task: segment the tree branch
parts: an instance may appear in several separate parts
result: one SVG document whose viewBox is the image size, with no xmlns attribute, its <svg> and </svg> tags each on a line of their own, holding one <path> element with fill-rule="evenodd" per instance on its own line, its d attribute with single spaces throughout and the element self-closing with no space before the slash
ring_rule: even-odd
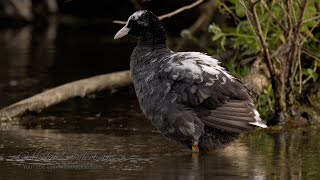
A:
<svg viewBox="0 0 320 180">
<path fill-rule="evenodd" d="M 251 11 L 253 16 L 253 20 L 256 27 L 257 33 L 261 43 L 260 43 L 262 47 L 264 55 L 264 57 L 267 63 L 268 68 L 270 72 L 271 77 L 275 77 L 274 74 L 274 70 L 270 55 L 267 43 L 266 44 L 266 40 L 263 34 L 263 33 L 258 17 L 256 9 L 256 3 L 252 4 L 251 5 Z"/>
<path fill-rule="evenodd" d="M 189 5 L 185 6 L 182 7 L 174 11 L 164 15 L 159 16 L 159 19 L 162 20 L 166 18 L 169 18 L 184 11 L 192 8 L 197 6 L 198 5 L 203 2 L 203 0 L 199 0 Z"/>
<path fill-rule="evenodd" d="M 302 53 L 306 54 L 306 55 L 311 57 L 320 62 L 320 57 L 318 57 L 315 53 L 311 52 L 307 49 L 303 47 L 301 47 L 302 49 Z"/>
<path fill-rule="evenodd" d="M 243 0 L 239 0 L 240 3 L 243 7 L 245 11 L 246 16 L 247 18 L 252 31 L 255 36 L 254 36 L 256 40 L 259 44 L 262 48 L 262 46 L 261 43 L 258 38 L 258 36 L 256 32 L 254 27 L 253 26 L 251 21 L 254 21 L 252 20 L 253 16 L 252 11 L 247 8 Z"/>
<path fill-rule="evenodd" d="M 188 10 L 195 7 L 203 2 L 205 0 L 197 0 L 197 1 L 189 5 L 184 6 L 176 10 L 166 14 L 159 16 L 157 17 L 161 20 L 168 18 L 169 18 L 186 10 Z M 123 25 L 127 23 L 126 21 L 114 20 L 113 23 L 118 24 L 123 24 Z"/>
<path fill-rule="evenodd" d="M 304 0 L 302 6 L 301 8 L 300 6 L 301 10 L 300 14 L 296 27 L 296 31 L 300 32 L 299 31 L 299 30 L 303 22 L 303 18 L 306 8 L 308 0 Z"/>
<path fill-rule="evenodd" d="M 183 38 L 175 45 L 174 46 L 174 50 L 176 51 L 180 51 L 184 49 L 189 41 L 197 34 L 202 35 L 203 39 L 210 39 L 206 37 L 207 32 L 208 32 L 207 28 L 209 25 L 214 13 L 217 8 L 218 5 L 212 0 L 210 0 L 205 3 L 204 3 L 200 6 L 201 12 L 201 14 L 195 22 L 188 28 L 181 31 L 181 33 L 180 33 Z"/>
<path fill-rule="evenodd" d="M 302 23 L 302 25 L 311 21 L 315 20 L 320 19 L 320 15 L 313 17 L 302 21 L 301 25 Z"/>
<path fill-rule="evenodd" d="M 267 10 L 269 14 L 272 18 L 274 21 L 275 19 L 275 21 L 281 28 L 285 33 L 286 31 L 285 27 L 281 23 L 274 15 L 265 3 L 264 1 L 261 3 L 263 7 Z"/>
<path fill-rule="evenodd" d="M 20 116 L 29 112 L 39 112 L 46 108 L 54 105 L 71 98 L 81 96 L 79 97 L 84 97 L 89 94 L 100 91 L 109 89 L 110 90 L 128 86 L 133 83 L 130 76 L 130 72 L 127 70 L 123 71 L 100 75 L 89 78 L 76 81 L 59 86 L 43 92 L 13 104 L 0 110 L 0 120 L 9 120 L 16 117 Z"/>
<path fill-rule="evenodd" d="M 131 0 L 131 2 L 134 6 L 136 10 L 142 10 L 143 8 L 137 0 Z"/>
</svg>

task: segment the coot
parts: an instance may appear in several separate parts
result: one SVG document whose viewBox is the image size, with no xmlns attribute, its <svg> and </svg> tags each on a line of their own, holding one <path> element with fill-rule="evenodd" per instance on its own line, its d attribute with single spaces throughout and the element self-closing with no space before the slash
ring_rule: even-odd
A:
<svg viewBox="0 0 320 180">
<path fill-rule="evenodd" d="M 199 152 L 199 150 L 207 150 L 216 148 L 233 140 L 243 133 L 256 127 L 267 128 L 267 127 L 260 117 L 247 90 L 240 80 L 229 74 L 224 68 L 219 65 L 219 61 L 205 54 L 198 52 L 174 52 L 167 47 L 166 42 L 166 33 L 160 21 L 152 12 L 143 10 L 136 12 L 129 17 L 125 26 L 116 33 L 114 39 L 118 39 L 127 35 L 131 35 L 138 38 L 138 43 L 131 55 L 130 68 L 137 97 L 142 111 L 155 127 L 159 129 L 164 136 L 181 144 L 189 148 L 194 152 Z"/>
</svg>

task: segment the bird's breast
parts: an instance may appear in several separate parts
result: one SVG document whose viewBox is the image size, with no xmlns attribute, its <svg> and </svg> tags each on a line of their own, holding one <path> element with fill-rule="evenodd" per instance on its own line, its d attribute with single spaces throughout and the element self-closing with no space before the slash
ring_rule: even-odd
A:
<svg viewBox="0 0 320 180">
<path fill-rule="evenodd" d="M 152 121 L 154 120 L 155 116 L 160 109 L 158 108 L 166 108 L 166 106 L 162 105 L 168 97 L 167 95 L 171 88 L 171 83 L 170 83 L 158 78 L 159 76 L 159 68 L 156 68 L 147 66 L 141 67 L 143 66 L 133 66 L 131 70 L 132 71 L 132 75 L 134 86 L 138 101 L 139 101 L 140 107 L 144 114 Z"/>
</svg>

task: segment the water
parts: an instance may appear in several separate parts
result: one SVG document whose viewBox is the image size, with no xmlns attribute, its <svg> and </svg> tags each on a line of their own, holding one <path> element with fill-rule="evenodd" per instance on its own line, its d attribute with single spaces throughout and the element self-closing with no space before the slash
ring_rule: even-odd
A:
<svg viewBox="0 0 320 180">
<path fill-rule="evenodd" d="M 317 129 L 300 129 L 281 132 L 259 131 L 251 132 L 227 147 L 205 154 L 193 155 L 187 150 L 164 139 L 157 130 L 153 128 L 141 113 L 131 87 L 117 92 L 103 92 L 84 98 L 77 98 L 52 107 L 37 115 L 31 115 L 18 122 L 0 122 L 0 179 L 132 179 L 319 179 L 320 137 Z M 1 30 L 0 41 L 0 108 L 4 106 L 59 84 L 94 75 L 120 70 L 127 69 L 129 62 L 129 56 L 134 44 L 130 41 L 115 42 L 111 40 L 114 33 L 119 27 L 114 25 L 107 24 L 112 29 L 106 32 L 85 26 L 52 23 L 48 30 L 38 31 L 29 27 L 12 30 Z"/>
<path fill-rule="evenodd" d="M 153 129 L 143 117 L 138 115 L 128 123 L 128 117 L 119 117 L 115 119 L 104 117 L 94 119 L 71 117 L 60 118 L 54 117 L 55 121 L 64 121 L 63 126 L 55 124 L 51 117 L 36 117 L 40 122 L 33 128 L 17 125 L 2 123 L 0 134 L 0 173 L 2 178 L 7 179 L 18 176 L 27 179 L 48 179 L 49 177 L 71 179 L 69 178 L 84 179 L 92 178 L 129 179 L 206 179 L 210 178 L 221 179 L 317 179 L 319 175 L 319 152 L 320 144 L 319 134 L 316 130 L 306 135 L 300 131 L 277 133 L 253 132 L 248 134 L 239 140 L 224 148 L 197 156 L 182 148 L 165 140 L 157 131 Z"/>
</svg>

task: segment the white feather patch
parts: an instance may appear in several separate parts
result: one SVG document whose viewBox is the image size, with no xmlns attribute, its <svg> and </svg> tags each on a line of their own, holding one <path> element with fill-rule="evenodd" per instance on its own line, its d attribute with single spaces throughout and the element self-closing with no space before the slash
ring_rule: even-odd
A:
<svg viewBox="0 0 320 180">
<path fill-rule="evenodd" d="M 202 70 L 212 75 L 219 75 L 220 73 L 218 70 L 213 67 L 208 66 L 204 65 L 200 65 L 202 68 Z"/>
<path fill-rule="evenodd" d="M 226 78 L 224 77 L 222 77 L 223 82 L 221 82 L 222 85 L 226 83 Z"/>
<path fill-rule="evenodd" d="M 200 70 L 199 66 L 197 66 L 195 61 L 190 59 L 185 60 L 181 61 L 182 65 L 179 67 L 185 68 L 183 69 L 188 69 L 195 73 L 200 74 L 201 74 L 201 68 Z"/>
<path fill-rule="evenodd" d="M 266 125 L 261 122 L 263 120 L 261 120 L 259 112 L 255 109 L 253 109 L 253 111 L 255 115 L 256 122 L 250 122 L 249 124 L 257 126 L 263 128 L 268 128 L 267 125 Z"/>
<path fill-rule="evenodd" d="M 146 12 L 147 11 L 142 10 L 140 11 L 138 11 L 133 14 L 128 18 L 134 20 L 140 19 L 139 18 L 142 14 Z"/>
<path fill-rule="evenodd" d="M 220 62 L 216 59 L 212 58 L 212 57 L 202 53 L 198 52 L 188 52 L 190 55 L 187 57 L 193 58 L 197 57 L 201 60 L 203 64 L 205 64 L 206 65 L 201 65 L 203 71 L 205 71 L 213 75 L 220 74 L 220 72 L 222 73 L 228 78 L 232 81 L 234 81 L 234 77 L 227 72 L 224 68 L 219 65 Z M 219 73 L 216 72 L 218 71 Z"/>
<path fill-rule="evenodd" d="M 182 63 L 180 64 L 176 63 L 172 63 L 172 66 L 176 66 L 177 69 L 180 69 L 184 71 L 189 70 L 188 74 L 189 73 L 191 73 L 192 76 L 196 79 L 202 79 L 202 74 L 201 76 L 202 72 L 201 69 L 198 65 L 197 66 L 195 61 L 190 59 L 186 59 L 188 60 L 179 61 Z M 178 78 L 179 74 L 173 74 L 176 75 L 172 78 Z"/>
<path fill-rule="evenodd" d="M 257 126 L 263 128 L 268 128 L 268 126 L 258 121 L 256 122 L 250 122 L 249 124 Z"/>
<path fill-rule="evenodd" d="M 175 80 L 180 76 L 177 74 L 172 74 L 171 77 L 174 81 Z"/>
</svg>

